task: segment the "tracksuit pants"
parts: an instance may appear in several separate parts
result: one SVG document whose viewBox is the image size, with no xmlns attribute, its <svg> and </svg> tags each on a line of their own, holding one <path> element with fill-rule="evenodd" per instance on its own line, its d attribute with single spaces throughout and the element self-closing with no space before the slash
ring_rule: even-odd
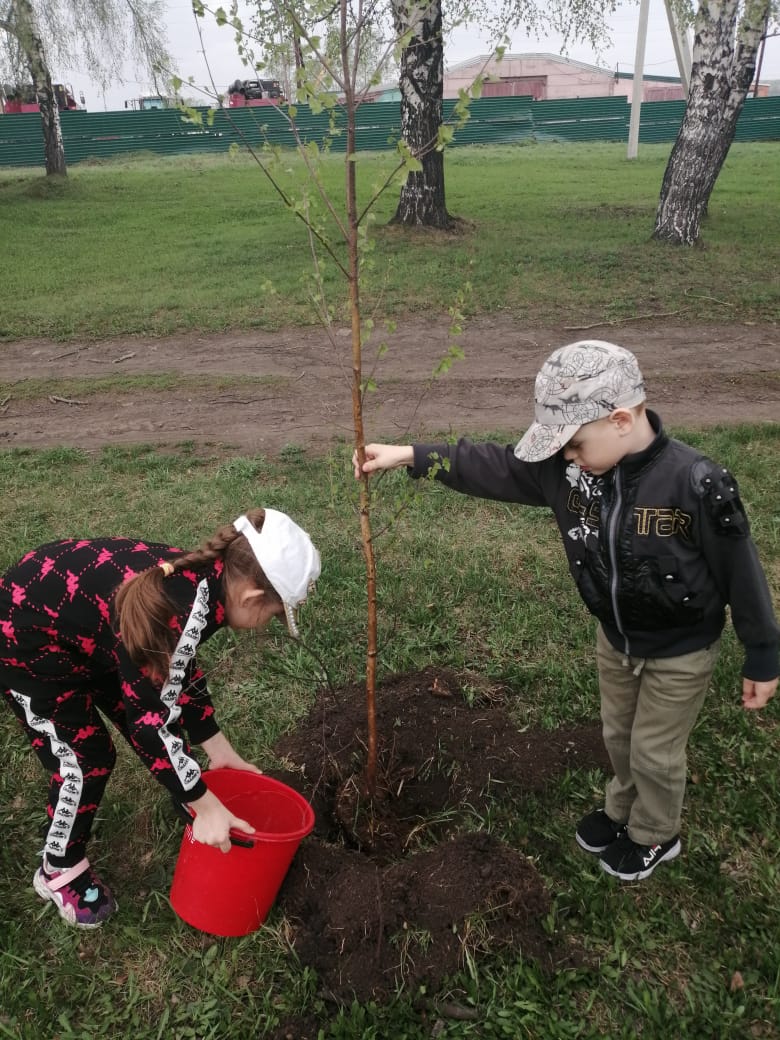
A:
<svg viewBox="0 0 780 1040">
<path fill-rule="evenodd" d="M 59 868 L 73 866 L 84 857 L 94 819 L 116 760 L 116 751 L 103 714 L 127 737 L 127 729 L 124 707 L 118 683 L 114 682 L 102 687 L 64 689 L 45 699 L 20 693 L 4 687 L 0 688 L 21 725 L 44 768 L 51 775 L 47 810 L 49 821 L 46 831 L 44 850 L 48 863 Z"/>
</svg>

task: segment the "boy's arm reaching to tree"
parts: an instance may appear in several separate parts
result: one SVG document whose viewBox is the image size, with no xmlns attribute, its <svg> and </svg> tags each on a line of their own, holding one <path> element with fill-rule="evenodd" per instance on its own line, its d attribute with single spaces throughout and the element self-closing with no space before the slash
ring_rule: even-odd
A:
<svg viewBox="0 0 780 1040">
<path fill-rule="evenodd" d="M 414 465 L 414 447 L 410 445 L 367 444 L 365 448 L 366 460 L 363 467 L 363 473 L 368 474 L 378 471 Z M 353 456 L 354 474 L 356 479 L 360 479 L 361 474 L 356 451 Z"/>
</svg>

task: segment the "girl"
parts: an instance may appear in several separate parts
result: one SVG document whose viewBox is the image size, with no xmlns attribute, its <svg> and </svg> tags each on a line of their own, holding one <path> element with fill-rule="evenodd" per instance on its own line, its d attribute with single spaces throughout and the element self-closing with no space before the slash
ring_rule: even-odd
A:
<svg viewBox="0 0 780 1040">
<path fill-rule="evenodd" d="M 194 839 L 228 852 L 230 829 L 253 832 L 247 822 L 234 816 L 207 788 L 190 745 L 201 746 L 210 766 L 259 771 L 236 752 L 217 724 L 205 677 L 196 662 L 197 647 L 221 628 L 262 629 L 276 616 L 285 616 L 291 635 L 298 637 L 295 613 L 320 574 L 320 558 L 308 535 L 282 512 L 257 508 L 218 530 L 201 548 L 189 553 L 164 545 L 122 538 L 64 540 L 30 551 L 0 579 L 0 691 L 20 722 L 45 769 L 50 773 L 47 828 L 42 863 L 32 880 L 39 897 L 53 902 L 66 922 L 84 928 L 96 928 L 118 907 L 110 890 L 93 871 L 85 854 L 91 827 L 117 756 L 102 715 L 115 725 L 153 775 L 180 802 L 192 808 Z"/>
</svg>

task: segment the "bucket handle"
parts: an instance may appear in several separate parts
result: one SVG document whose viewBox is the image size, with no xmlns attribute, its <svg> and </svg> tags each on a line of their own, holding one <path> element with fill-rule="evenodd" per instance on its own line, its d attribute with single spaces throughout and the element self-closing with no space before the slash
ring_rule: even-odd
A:
<svg viewBox="0 0 780 1040">
<path fill-rule="evenodd" d="M 229 838 L 231 845 L 250 849 L 254 848 L 255 842 L 245 834 L 240 837 L 235 835 L 242 832 L 229 832 Z M 180 802 L 172 796 L 172 800 L 175 811 L 180 818 L 184 820 L 187 824 L 191 824 L 196 814 L 191 812 Z"/>
</svg>

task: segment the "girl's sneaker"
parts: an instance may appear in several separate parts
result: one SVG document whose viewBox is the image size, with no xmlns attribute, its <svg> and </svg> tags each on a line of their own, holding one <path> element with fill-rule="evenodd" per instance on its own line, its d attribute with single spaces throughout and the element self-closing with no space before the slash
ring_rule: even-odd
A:
<svg viewBox="0 0 780 1040">
<path fill-rule="evenodd" d="M 82 928 L 97 928 L 118 908 L 110 889 L 97 876 L 91 868 L 88 860 L 84 858 L 75 866 L 61 870 L 49 869 L 45 859 L 42 866 L 35 872 L 32 885 L 39 896 L 54 903 L 61 917 L 70 924 Z"/>
</svg>

